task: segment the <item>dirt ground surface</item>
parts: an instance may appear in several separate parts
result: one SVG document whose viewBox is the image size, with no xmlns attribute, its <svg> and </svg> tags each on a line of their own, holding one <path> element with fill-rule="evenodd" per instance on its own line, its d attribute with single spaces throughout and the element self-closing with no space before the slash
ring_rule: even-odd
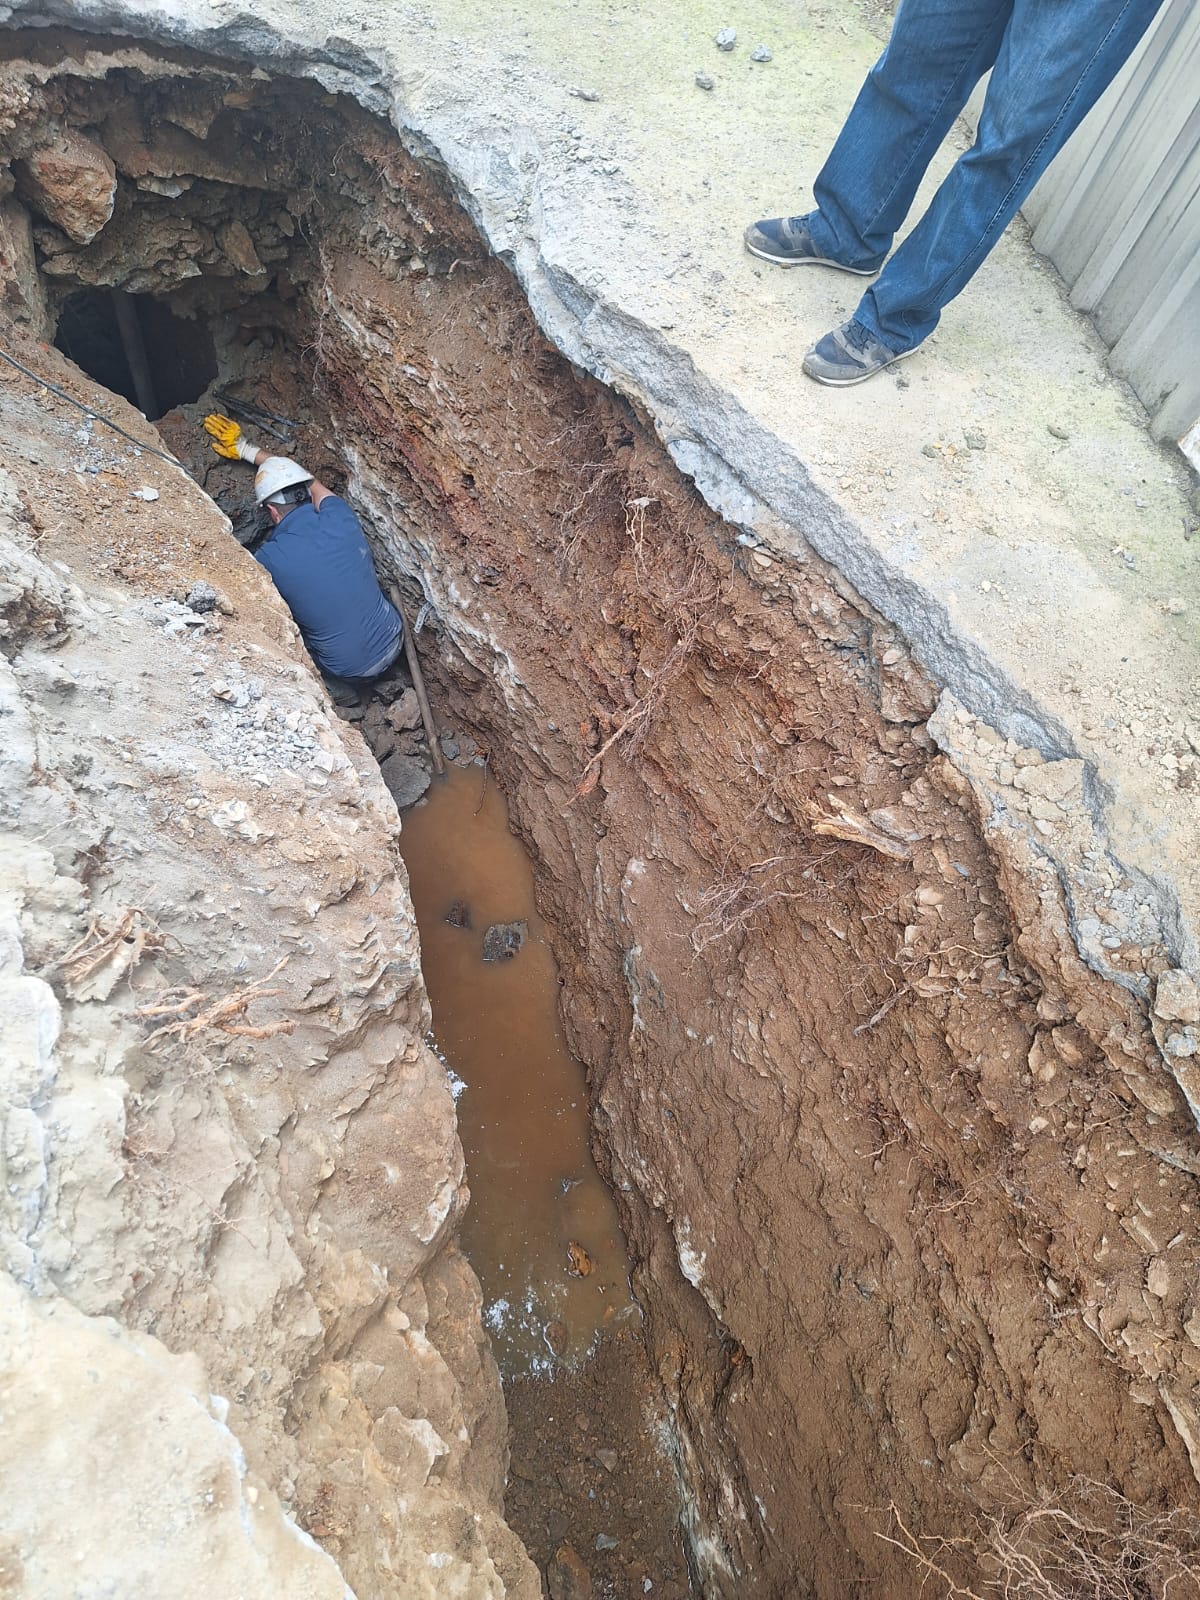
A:
<svg viewBox="0 0 1200 1600">
<path fill-rule="evenodd" d="M 728 243 L 734 185 L 709 209 L 713 149 L 746 151 L 774 108 L 743 56 L 703 102 L 690 78 L 714 18 L 575 6 L 464 17 L 446 8 L 363 13 L 361 45 L 283 7 L 220 31 L 206 8 L 144 18 L 145 30 L 300 64 L 424 132 L 405 151 L 343 99 L 260 79 L 200 88 L 243 133 L 176 149 L 153 64 L 138 127 L 95 104 L 105 63 L 81 49 L 78 84 L 29 113 L 102 129 L 118 166 L 162 185 L 204 163 L 214 186 L 193 196 L 195 237 L 174 260 L 221 275 L 253 224 L 295 291 L 277 315 L 279 337 L 327 414 L 382 565 L 408 573 L 431 605 L 430 672 L 438 706 L 488 750 L 538 865 L 539 902 L 554 933 L 570 1046 L 588 1068 L 596 1150 L 625 1222 L 691 1561 L 708 1596 L 912 1596 L 931 1550 L 961 1584 L 1001 1574 L 993 1534 L 1100 1481 L 1141 1518 L 1178 1514 L 1194 1555 L 1200 1466 L 1197 993 L 1193 977 L 1193 659 L 1184 633 L 1195 585 L 1176 464 L 1150 443 L 1041 268 L 1009 239 L 973 292 L 999 319 L 956 313 L 907 379 L 824 404 L 794 387 L 800 324 L 833 312 L 832 285 L 758 279 Z M 847 11 L 814 7 L 789 21 L 750 6 L 738 26 L 763 35 L 824 115 L 870 52 Z M 83 485 L 78 516 L 136 578 L 154 550 L 131 533 L 141 510 Z M 106 247 L 79 262 L 45 229 L 40 247 L 65 275 L 145 247 L 148 200 L 115 215 Z M 312 1532 L 361 1560 L 346 1472 L 307 1505 Z M 312 138 L 338 153 L 323 189 L 294 183 Z M 611 76 L 631 58 L 675 74 L 668 94 Z M 555 1532 L 531 1507 L 530 1537 L 545 1557 Z M 550 1398 L 533 1432 L 553 1465 Z M 1086 694 L 1115 727 L 1085 735 Z M 278 243 L 281 190 L 301 243 Z M 771 341 L 747 342 L 751 311 L 771 318 Z M 403 26 L 405 54 L 393 67 L 384 42 Z M 967 417 L 986 445 L 957 445 Z M 770 160 L 794 159 L 772 128 Z M 92 20 L 136 14 L 105 3 Z"/>
</svg>

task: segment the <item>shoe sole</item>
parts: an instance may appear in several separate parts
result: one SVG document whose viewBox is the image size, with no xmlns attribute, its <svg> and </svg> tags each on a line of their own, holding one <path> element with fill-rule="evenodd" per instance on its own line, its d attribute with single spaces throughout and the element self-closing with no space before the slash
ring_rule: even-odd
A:
<svg viewBox="0 0 1200 1600">
<path fill-rule="evenodd" d="M 802 364 L 802 370 L 811 380 L 828 387 L 849 387 L 865 382 L 885 371 L 898 362 L 916 353 L 923 346 L 919 345 L 897 354 L 889 361 L 869 372 L 852 377 L 841 378 L 820 376 L 810 371 L 806 364 Z"/>
<path fill-rule="evenodd" d="M 758 258 L 782 267 L 792 267 L 804 265 L 819 265 L 861 276 L 874 276 L 880 269 L 858 269 L 830 259 L 812 256 L 808 257 L 785 257 L 771 254 L 767 251 L 744 241 L 747 252 Z"/>
</svg>

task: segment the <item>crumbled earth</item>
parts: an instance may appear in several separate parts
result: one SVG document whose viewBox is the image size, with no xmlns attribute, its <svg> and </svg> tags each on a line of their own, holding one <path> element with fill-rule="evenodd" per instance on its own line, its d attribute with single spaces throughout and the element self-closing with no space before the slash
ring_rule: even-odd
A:
<svg viewBox="0 0 1200 1600">
<path fill-rule="evenodd" d="M 692 1593 L 683 1550 L 674 1468 L 663 1448 L 666 1431 L 661 1400 L 647 1368 L 640 1332 L 603 1336 L 594 1357 L 577 1369 L 559 1368 L 552 1379 L 529 1377 L 511 1381 L 505 1388 L 511 1424 L 511 1456 L 506 1503 L 507 1518 L 544 1574 L 553 1600 L 555 1571 L 565 1569 L 572 1574 L 571 1597 L 593 1594 L 600 1600 L 687 1600 Z M 574 1552 L 575 1560 L 558 1555 L 565 1547 Z"/>
</svg>

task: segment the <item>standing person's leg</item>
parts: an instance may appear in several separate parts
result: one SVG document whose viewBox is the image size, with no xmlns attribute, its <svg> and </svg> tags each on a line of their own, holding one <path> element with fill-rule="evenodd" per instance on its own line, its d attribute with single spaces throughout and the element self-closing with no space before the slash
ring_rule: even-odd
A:
<svg viewBox="0 0 1200 1600">
<path fill-rule="evenodd" d="M 902 0 L 885 53 L 868 75 L 833 148 L 813 186 L 817 210 L 797 218 L 765 219 L 746 230 L 745 243 L 752 253 L 785 266 L 810 261 L 868 274 L 877 271 L 908 211 L 930 161 L 978 81 L 994 62 L 1014 0 Z"/>
<path fill-rule="evenodd" d="M 1093 0 L 1084 8 L 1075 0 L 1016 0 L 987 92 L 975 145 L 956 162 L 927 211 L 862 300 L 850 324 L 821 340 L 805 360 L 805 371 L 822 382 L 856 383 L 916 347 L 935 329 L 942 309 L 966 285 L 1048 165 L 1127 59 L 1161 5 L 1162 0 Z"/>
</svg>

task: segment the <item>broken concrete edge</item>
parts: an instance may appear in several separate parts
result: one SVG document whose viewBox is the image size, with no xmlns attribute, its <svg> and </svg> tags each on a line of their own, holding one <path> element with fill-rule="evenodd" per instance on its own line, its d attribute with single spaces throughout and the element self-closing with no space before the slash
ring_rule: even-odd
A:
<svg viewBox="0 0 1200 1600">
<path fill-rule="evenodd" d="M 521 285 L 540 329 L 573 364 L 640 406 L 702 498 L 745 536 L 785 561 L 804 560 L 810 551 L 852 587 L 856 602 L 893 626 L 940 692 L 946 713 L 958 707 L 1048 761 L 1079 759 L 1070 731 L 957 627 L 939 598 L 895 569 L 848 512 L 816 484 L 798 454 L 702 372 L 689 354 L 646 323 L 603 298 L 555 259 L 554 241 L 541 226 L 537 149 L 520 149 L 520 130 L 508 133 L 510 144 L 480 146 L 423 120 L 405 103 L 403 75 L 386 57 L 333 34 L 314 46 L 247 12 L 214 26 L 203 18 L 105 0 L 19 0 L 0 6 L 0 25 L 67 28 L 128 38 L 132 44 L 191 49 L 222 59 L 315 80 L 330 93 L 344 93 L 389 122 L 410 152 L 441 170 L 489 248 L 508 266 Z M 1200 974 L 1200 941 L 1171 882 L 1127 865 L 1108 820 L 1116 795 L 1092 762 L 1086 762 L 1081 795 L 1098 854 L 1109 860 L 1154 909 L 1158 936 L 1178 970 Z M 1150 979 L 1118 971 L 1079 932 L 1089 894 L 1072 862 L 1043 839 L 1038 849 L 1054 867 L 1070 911 L 1070 926 L 1080 957 L 1097 976 L 1131 990 L 1149 1009 Z M 931 732 L 951 761 L 961 765 L 946 715 L 932 719 Z M 990 810 L 1003 800 L 991 791 L 985 794 Z M 507 220 L 515 207 L 522 220 L 519 228 Z"/>
</svg>

